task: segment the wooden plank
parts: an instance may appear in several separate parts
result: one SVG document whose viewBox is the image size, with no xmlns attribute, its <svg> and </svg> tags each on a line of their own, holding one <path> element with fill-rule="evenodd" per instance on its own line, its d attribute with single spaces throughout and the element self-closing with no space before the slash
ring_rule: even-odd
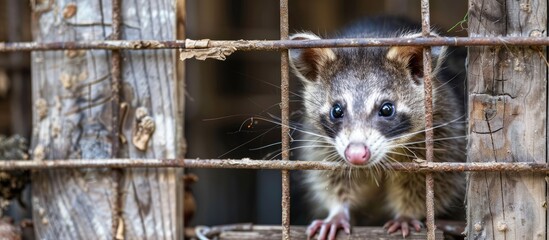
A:
<svg viewBox="0 0 549 240">
<path fill-rule="evenodd" d="M 244 240 L 248 239 L 261 240 L 278 240 L 282 238 L 281 231 L 282 230 L 280 226 L 254 226 L 252 231 L 230 231 L 222 232 L 219 238 L 221 240 Z M 386 233 L 386 230 L 381 227 L 353 227 L 351 237 L 342 231 L 339 231 L 336 239 L 381 239 L 385 240 L 398 239 L 403 239 L 401 232 L 394 233 L 390 235 Z M 305 232 L 307 227 L 299 226 L 291 226 L 290 231 L 291 239 L 298 240 L 306 240 L 307 238 Z M 426 231 L 424 230 L 418 233 L 413 230 L 410 235 L 405 238 L 408 240 L 421 240 L 426 239 Z M 436 239 L 443 239 L 443 234 L 441 230 L 436 230 Z"/>
<path fill-rule="evenodd" d="M 469 162 L 546 162 L 546 75 L 547 71 L 545 62 L 541 57 L 546 50 L 525 47 L 498 46 L 500 47 L 470 47 L 468 59 L 469 107 L 469 135 L 468 152 Z M 469 177 L 467 211 L 468 226 L 467 227 L 468 239 L 546 239 L 546 208 L 544 207 L 546 194 L 546 184 L 543 176 L 530 173 L 471 173 Z M 489 36 L 546 36 L 547 1 L 501 1 L 471 0 L 469 6 L 469 37 Z"/>
<path fill-rule="evenodd" d="M 178 114 L 182 111 L 179 100 L 182 92 L 178 91 L 178 81 L 176 77 L 175 50 L 145 51 L 123 51 L 123 76 L 124 82 L 122 100 L 130 106 L 127 117 L 122 130 L 129 142 L 126 149 L 129 158 L 166 158 L 177 157 L 182 128 L 177 127 Z M 178 206 L 182 201 L 177 202 L 177 169 L 127 169 L 125 173 L 124 185 L 123 214 L 126 239 L 176 239 L 177 229 L 177 216 L 184 213 L 177 212 Z M 172 0 L 162 0 L 156 1 L 142 0 L 126 1 L 122 2 L 122 16 L 124 23 L 122 39 L 135 40 L 141 39 L 172 40 L 176 38 L 176 2 Z M 132 142 L 134 137 L 139 134 L 139 126 L 143 126 L 143 137 L 147 137 L 147 126 L 146 122 L 148 117 L 155 126 L 154 133 L 145 151 L 138 149 Z M 141 110 L 146 110 L 147 117 L 139 117 Z"/>
<path fill-rule="evenodd" d="M 176 116 L 180 109 L 176 90 L 174 50 L 122 52 L 122 82 L 120 103 L 127 106 L 127 117 L 120 123 L 112 123 L 113 110 L 111 72 L 111 52 L 104 50 L 33 52 L 33 157 L 37 162 L 45 159 L 126 157 L 137 158 L 167 158 L 176 157 L 179 133 L 176 128 Z M 38 239 L 109 239 L 116 238 L 139 239 L 175 239 L 177 226 L 176 171 L 172 169 L 92 170 L 83 169 L 47 171 L 33 174 L 33 218 Z M 36 2 L 33 25 L 35 42 L 105 40 L 110 38 L 112 22 L 112 1 L 82 0 L 59 0 L 52 4 L 48 1 Z M 175 0 L 156 1 L 124 1 L 122 7 L 122 39 L 175 39 Z M 117 157 L 112 148 L 114 141 L 120 141 L 115 124 L 120 124 L 122 129 L 120 135 L 127 141 L 121 142 Z M 124 114 L 124 108 L 114 105 Z"/>
<path fill-rule="evenodd" d="M 109 52 L 101 50 L 89 51 L 56 51 L 32 53 L 33 129 L 33 157 L 36 162 L 46 159 L 79 158 L 94 158 L 111 157 L 111 128 L 109 117 L 112 110 L 108 101 L 110 86 Z M 34 225 L 37 239 L 88 239 L 113 238 L 114 219 L 117 194 L 117 180 L 112 170 L 53 170 L 34 173 L 32 177 L 32 198 Z M 43 3 L 35 6 L 33 23 L 34 40 L 39 42 L 56 41 L 70 41 L 107 39 L 110 28 L 100 23 L 111 21 L 103 18 L 110 12 L 110 3 L 101 6 L 99 1 L 71 1 L 56 1 L 56 6 Z M 76 8 L 75 15 L 63 17 L 63 10 L 72 2 Z M 70 25 L 79 22 L 95 22 L 94 26 L 82 27 Z"/>
</svg>

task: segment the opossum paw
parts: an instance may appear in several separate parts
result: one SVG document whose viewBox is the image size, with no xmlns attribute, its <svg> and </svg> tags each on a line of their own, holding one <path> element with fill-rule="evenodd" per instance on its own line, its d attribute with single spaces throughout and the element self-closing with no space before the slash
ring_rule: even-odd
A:
<svg viewBox="0 0 549 240">
<path fill-rule="evenodd" d="M 422 227 L 423 227 L 423 223 L 420 221 L 416 219 L 407 217 L 399 217 L 394 219 L 387 222 L 384 226 L 385 229 L 387 229 L 387 233 L 390 234 L 395 232 L 401 229 L 402 235 L 405 239 L 410 233 L 410 227 L 412 227 L 417 231 L 415 232 L 420 232 Z"/>
<path fill-rule="evenodd" d="M 311 223 L 308 227 L 306 232 L 307 234 L 307 239 L 311 239 L 318 231 L 317 239 L 320 240 L 336 240 L 337 231 L 342 228 L 347 234 L 351 234 L 351 226 L 348 218 L 342 213 L 326 219 L 322 220 L 316 220 Z"/>
</svg>

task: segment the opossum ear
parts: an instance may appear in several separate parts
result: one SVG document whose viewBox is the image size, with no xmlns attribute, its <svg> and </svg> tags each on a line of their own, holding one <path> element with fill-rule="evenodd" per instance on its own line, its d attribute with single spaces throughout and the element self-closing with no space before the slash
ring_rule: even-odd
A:
<svg viewBox="0 0 549 240">
<path fill-rule="evenodd" d="M 416 80 L 420 81 L 425 75 L 423 67 L 424 67 L 423 60 L 423 46 L 393 46 L 395 47 L 390 47 L 387 53 L 387 59 L 391 61 L 404 66 L 410 70 L 411 74 Z M 436 74 L 441 64 L 444 60 L 447 47 L 445 46 L 431 46 L 432 66 L 432 72 L 429 74 Z M 419 37 L 422 35 L 418 33 L 410 35 L 402 36 L 404 38 L 412 38 Z M 439 35 L 432 33 L 430 37 L 439 37 Z"/>
<path fill-rule="evenodd" d="M 305 81 L 309 81 L 313 82 L 317 81 L 321 70 L 337 57 L 331 49 L 327 48 L 304 48 L 302 49 L 290 49 L 289 54 L 290 63 L 298 77 Z M 295 34 L 290 37 L 291 40 L 316 40 L 321 38 L 314 34 L 310 33 L 298 33 L 300 34 Z"/>
</svg>

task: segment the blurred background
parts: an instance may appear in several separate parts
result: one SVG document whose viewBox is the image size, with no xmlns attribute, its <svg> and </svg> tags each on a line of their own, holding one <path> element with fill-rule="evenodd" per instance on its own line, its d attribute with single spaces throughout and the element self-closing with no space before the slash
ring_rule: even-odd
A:
<svg viewBox="0 0 549 240">
<path fill-rule="evenodd" d="M 225 61 L 208 60 L 204 61 L 188 60 L 186 64 L 187 99 L 186 106 L 186 136 L 189 149 L 187 158 L 223 158 L 280 159 L 280 130 L 274 122 L 278 122 L 280 95 L 280 56 L 278 52 L 254 52 L 235 52 Z M 213 225 L 243 222 L 251 222 L 259 224 L 280 224 L 281 214 L 281 181 L 279 171 L 263 170 L 247 170 L 191 169 L 200 179 L 193 187 L 198 209 L 190 225 Z M 187 37 L 193 39 L 235 40 L 240 39 L 269 40 L 279 39 L 279 1 L 239 0 L 187 0 Z M 388 15 L 403 16 L 420 22 L 420 0 L 397 0 L 375 1 L 351 0 L 336 1 L 330 0 L 289 0 L 290 32 L 309 31 L 325 36 L 354 21 L 369 16 Z M 0 54 L 0 134 L 7 135 L 17 134 L 29 138 L 31 133 L 30 54 L 25 53 Z M 0 0 L 0 42 L 32 41 L 30 25 L 31 18 L 29 1 L 13 0 Z M 431 24 L 441 34 L 466 36 L 466 31 L 459 26 L 467 11 L 467 1 L 432 0 L 431 5 Z M 312 217 L 301 186 L 299 172 L 292 172 L 292 207 L 291 212 L 292 224 L 306 225 Z M 299 121 L 300 110 L 299 97 L 300 86 L 297 79 L 291 76 L 292 121 Z M 447 31 L 457 24 L 455 29 Z"/>
</svg>

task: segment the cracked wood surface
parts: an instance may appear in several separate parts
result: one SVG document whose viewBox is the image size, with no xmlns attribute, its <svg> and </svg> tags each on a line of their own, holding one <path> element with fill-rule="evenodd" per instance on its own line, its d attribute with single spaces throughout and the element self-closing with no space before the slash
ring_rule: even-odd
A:
<svg viewBox="0 0 549 240">
<path fill-rule="evenodd" d="M 112 120 L 113 114 L 111 73 L 111 52 L 104 50 L 82 50 L 78 51 L 64 51 L 34 52 L 32 57 L 34 116 L 33 144 L 35 160 L 82 158 L 173 158 L 177 156 L 181 128 L 176 128 L 176 115 L 181 112 L 175 78 L 175 50 L 145 51 L 122 51 L 120 104 L 127 104 L 127 116 L 120 123 L 122 139 L 114 131 L 118 128 Z M 183 215 L 177 210 L 176 175 L 175 169 L 138 169 L 118 170 L 104 169 L 92 170 L 88 169 L 66 170 L 37 171 L 33 176 L 33 215 L 37 239 L 176 239 L 177 215 Z M 35 7 L 33 27 L 35 42 L 105 40 L 109 39 L 112 31 L 112 1 L 79 0 L 44 1 Z M 146 0 L 123 0 L 122 5 L 122 39 L 148 39 L 175 40 L 175 0 L 150 1 Z M 131 141 L 138 123 L 135 114 L 137 108 L 144 109 L 154 125 L 154 129 L 144 151 L 137 149 Z M 113 141 L 126 140 L 119 144 L 118 156 L 112 151 Z"/>
<path fill-rule="evenodd" d="M 496 46 L 494 47 L 470 47 L 468 56 L 469 124 L 468 162 L 531 162 L 535 161 L 546 162 L 546 122 L 547 92 L 546 81 L 547 67 L 542 57 L 545 53 L 545 48 Z M 546 199 L 546 183 L 543 175 L 531 173 L 470 173 L 467 194 L 468 239 L 546 239 L 546 210 L 544 206 Z M 469 37 L 520 36 L 546 36 L 547 1 L 478 0 L 470 0 L 469 5 Z"/>
</svg>

